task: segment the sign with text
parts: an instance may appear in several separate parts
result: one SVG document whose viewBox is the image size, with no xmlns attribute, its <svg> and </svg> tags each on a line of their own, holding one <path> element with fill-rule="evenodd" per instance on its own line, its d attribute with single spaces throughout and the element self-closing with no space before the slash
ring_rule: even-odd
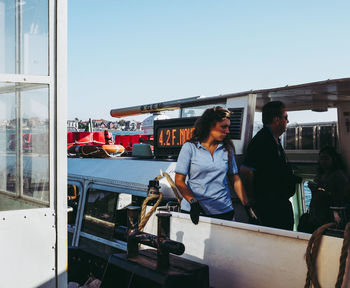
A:
<svg viewBox="0 0 350 288">
<path fill-rule="evenodd" d="M 182 145 L 191 138 L 194 128 L 194 124 L 198 117 L 190 117 L 188 118 L 181 118 L 162 120 L 158 120 L 154 121 L 154 155 L 157 157 L 172 156 L 176 156 L 178 155 Z"/>
<path fill-rule="evenodd" d="M 190 117 L 186 118 L 180 118 L 161 120 L 154 120 L 154 155 L 157 157 L 169 157 L 178 156 L 179 153 L 183 144 L 190 139 L 191 139 L 194 128 L 195 121 L 200 117 Z M 228 108 L 231 112 L 230 120 L 229 135 L 228 134 L 229 139 L 237 140 L 241 139 L 243 116 L 244 108 Z"/>
</svg>

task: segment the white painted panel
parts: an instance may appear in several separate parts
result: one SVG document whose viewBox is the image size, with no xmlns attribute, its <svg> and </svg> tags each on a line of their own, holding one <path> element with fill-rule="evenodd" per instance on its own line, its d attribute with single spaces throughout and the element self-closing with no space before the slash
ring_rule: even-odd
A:
<svg viewBox="0 0 350 288">
<path fill-rule="evenodd" d="M 55 287 L 55 228 L 55 218 L 53 210 L 44 208 L 45 209 L 33 209 L 29 210 L 0 212 L 0 250 L 0 268 L 1 274 L 0 287 L 12 288 L 41 287 Z"/>
<path fill-rule="evenodd" d="M 337 115 L 338 113 L 338 126 L 339 134 L 340 146 L 340 150 L 344 159 L 346 162 L 348 168 L 350 168 L 350 144 L 349 146 L 350 140 L 350 104 L 348 103 L 340 103 L 342 104 L 338 106 Z"/>
<path fill-rule="evenodd" d="M 252 136 L 253 125 L 254 119 L 254 114 L 256 102 L 256 94 L 250 94 L 245 96 L 229 98 L 227 99 L 226 108 L 244 108 L 244 111 L 242 124 L 241 139 L 239 140 L 233 140 L 236 152 L 236 154 L 243 154 L 247 144 L 248 144 Z"/>
<path fill-rule="evenodd" d="M 138 160 L 125 158 L 113 159 L 90 159 L 68 158 L 68 171 L 69 175 L 74 175 L 83 177 L 87 179 L 92 178 L 108 179 L 125 185 L 131 188 L 135 184 L 135 188 L 146 189 L 150 180 L 152 180 L 160 174 L 160 170 L 170 173 L 174 171 L 176 165 L 176 161 L 164 161 Z"/>
<path fill-rule="evenodd" d="M 192 224 L 187 214 L 172 213 L 171 222 L 171 239 L 184 243 L 186 251 L 183 257 L 209 265 L 210 277 L 210 285 L 216 288 L 221 287 L 267 288 L 276 287 L 304 287 L 307 270 L 305 259 L 305 253 L 308 241 L 311 235 L 307 234 L 251 225 L 229 221 L 201 217 L 200 223 L 196 226 Z M 342 244 L 342 239 L 324 236 L 322 242 L 317 264 L 321 287 L 334 287 L 339 267 L 339 260 Z M 145 227 L 145 231 L 153 234 L 157 233 L 157 218 L 153 216 Z M 345 277 L 349 281 L 349 271 Z M 350 287 L 348 282 L 342 287 Z"/>
</svg>

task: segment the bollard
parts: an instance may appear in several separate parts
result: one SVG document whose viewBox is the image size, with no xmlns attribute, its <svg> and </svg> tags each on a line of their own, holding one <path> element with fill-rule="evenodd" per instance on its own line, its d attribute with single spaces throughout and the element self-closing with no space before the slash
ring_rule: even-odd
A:
<svg viewBox="0 0 350 288">
<path fill-rule="evenodd" d="M 147 195 L 154 194 L 158 195 L 159 193 L 160 186 L 159 185 L 159 181 L 157 180 L 150 180 L 149 183 L 148 188 Z"/>
<path fill-rule="evenodd" d="M 169 252 L 167 248 L 162 245 L 166 240 L 170 238 L 170 220 L 171 214 L 169 213 L 159 213 L 156 215 L 158 218 L 158 240 L 157 238 L 159 250 L 157 250 L 157 269 L 167 269 L 169 266 Z"/>
<path fill-rule="evenodd" d="M 114 237 L 127 241 L 127 258 L 132 258 L 138 256 L 138 244 L 146 245 L 157 249 L 157 269 L 160 270 L 169 268 L 169 253 L 180 255 L 184 254 L 185 248 L 184 244 L 176 241 L 170 240 L 170 221 L 171 213 L 159 213 L 156 215 L 158 218 L 158 235 L 153 235 L 139 230 L 138 227 L 139 223 L 140 207 L 136 206 L 129 206 L 127 212 L 128 227 L 120 226 L 114 228 Z"/>
<path fill-rule="evenodd" d="M 128 233 L 127 238 L 127 256 L 128 258 L 133 257 L 138 255 L 138 242 L 135 236 L 139 234 L 138 225 L 139 225 L 140 207 L 138 206 L 129 206 L 127 212 Z"/>
</svg>

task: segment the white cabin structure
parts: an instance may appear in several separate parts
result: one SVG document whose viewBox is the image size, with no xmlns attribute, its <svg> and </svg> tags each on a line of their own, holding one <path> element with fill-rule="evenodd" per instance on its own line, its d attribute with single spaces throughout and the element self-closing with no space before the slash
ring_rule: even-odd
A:
<svg viewBox="0 0 350 288">
<path fill-rule="evenodd" d="M 67 202 L 66 125 L 67 25 L 67 2 L 50 0 L 29 1 L 17 0 L 0 0 L 0 179 L 0 255 L 1 287 L 67 287 Z"/>
</svg>

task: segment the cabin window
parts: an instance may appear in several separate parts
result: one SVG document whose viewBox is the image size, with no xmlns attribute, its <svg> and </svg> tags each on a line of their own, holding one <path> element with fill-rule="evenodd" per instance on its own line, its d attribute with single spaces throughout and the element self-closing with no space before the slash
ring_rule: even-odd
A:
<svg viewBox="0 0 350 288">
<path fill-rule="evenodd" d="M 75 226 L 77 212 L 79 203 L 80 195 L 81 195 L 80 191 L 80 187 L 79 187 L 76 185 L 68 184 L 67 189 L 68 203 L 68 207 L 72 210 L 68 213 L 68 225 L 73 226 Z"/>
<path fill-rule="evenodd" d="M 0 0 L 0 73 L 5 73 L 0 84 L 0 211 L 36 208 L 49 206 L 49 175 L 50 160 L 49 149 L 49 129 L 50 125 L 49 116 L 50 104 L 49 85 L 52 81 L 51 77 L 41 77 L 49 75 L 49 1 L 45 0 L 27 1 L 18 1 Z M 7 74 L 26 74 L 26 78 L 8 76 Z M 50 103 L 56 103 L 53 99 Z"/>
<path fill-rule="evenodd" d="M 192 117 L 198 117 L 202 115 L 206 109 L 211 108 L 214 106 L 213 104 L 209 104 L 211 105 L 203 105 L 195 107 L 183 108 L 181 110 L 181 118 Z M 226 107 L 225 103 L 219 103 L 217 104 L 218 105 L 225 108 Z"/>
<path fill-rule="evenodd" d="M 127 207 L 130 206 L 137 206 L 141 207 L 141 206 L 143 202 L 144 198 L 129 194 L 125 194 L 121 193 L 119 196 L 117 207 L 116 216 L 116 226 L 127 226 Z"/>
<path fill-rule="evenodd" d="M 301 137 L 301 142 L 300 140 L 301 145 L 301 149 L 306 150 L 312 150 L 316 148 L 315 145 L 315 141 L 314 137 L 315 133 L 314 134 L 315 127 L 311 126 L 312 127 L 303 127 L 302 126 L 300 135 Z"/>
<path fill-rule="evenodd" d="M 133 205 L 134 206 L 141 206 L 144 198 L 129 194 L 123 193 L 119 193 L 96 189 L 88 189 L 82 226 L 82 231 L 102 238 L 112 240 L 113 238 L 115 226 L 127 226 L 127 206 Z"/>
<path fill-rule="evenodd" d="M 25 209 L 43 207 L 49 206 L 49 92 L 48 85 L 26 84 L 0 84 L 0 198 L 0 211 Z"/>
<path fill-rule="evenodd" d="M 118 193 L 111 192 L 97 189 L 89 189 L 87 195 L 84 212 L 82 227 L 82 231 L 102 238 L 109 239 L 113 239 L 113 234 L 115 222 L 115 214 L 117 201 L 118 197 Z"/>
<path fill-rule="evenodd" d="M 0 73 L 19 74 L 48 75 L 49 43 L 48 23 L 49 17 L 47 0 L 25 1 L 12 1 L 6 0 L 0 2 Z"/>
<path fill-rule="evenodd" d="M 337 138 L 337 126 L 334 122 L 333 124 L 325 125 L 320 125 L 318 128 L 318 148 L 320 149 L 326 146 L 330 146 L 337 147 L 338 143 Z"/>
<path fill-rule="evenodd" d="M 311 192 L 311 191 L 308 186 L 309 180 L 303 182 L 303 190 L 304 206 L 304 212 L 308 211 L 309 209 L 310 204 L 312 195 Z"/>
<path fill-rule="evenodd" d="M 293 150 L 297 149 L 297 127 L 293 127 L 291 128 L 287 128 L 285 135 L 284 143 L 286 151 L 287 150 Z"/>
</svg>

